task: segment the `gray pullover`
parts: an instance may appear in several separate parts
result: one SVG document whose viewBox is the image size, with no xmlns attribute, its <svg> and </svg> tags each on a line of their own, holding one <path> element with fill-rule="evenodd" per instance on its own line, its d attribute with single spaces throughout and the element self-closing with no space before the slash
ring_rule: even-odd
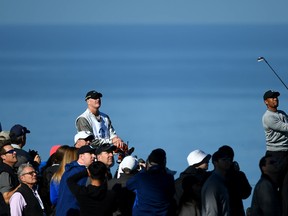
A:
<svg viewBox="0 0 288 216">
<path fill-rule="evenodd" d="M 265 133 L 267 151 L 288 151 L 288 117 L 286 113 L 280 110 L 279 110 L 275 112 L 268 110 L 263 114 L 262 121 Z"/>
</svg>

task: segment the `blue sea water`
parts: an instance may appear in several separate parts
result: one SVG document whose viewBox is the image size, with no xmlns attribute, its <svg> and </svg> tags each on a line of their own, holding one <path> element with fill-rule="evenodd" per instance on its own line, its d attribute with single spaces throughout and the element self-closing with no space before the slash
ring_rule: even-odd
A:
<svg viewBox="0 0 288 216">
<path fill-rule="evenodd" d="M 267 89 L 280 90 L 280 109 L 287 110 L 287 91 L 265 63 L 256 61 L 259 56 L 264 56 L 286 83 L 287 79 L 288 28 L 284 25 L 273 26 L 235 25 L 187 25 L 179 26 L 161 25 L 137 26 L 129 25 L 85 26 L 0 26 L 0 69 L 1 79 L 0 92 L 1 98 L 0 107 L 1 113 L 0 120 L 3 130 L 8 130 L 15 124 L 20 123 L 31 130 L 25 148 L 38 150 L 43 160 L 48 159 L 51 146 L 58 144 L 66 144 L 73 145 L 73 138 L 76 132 L 74 119 L 86 109 L 84 98 L 87 91 L 94 89 L 104 94 L 101 110 L 109 115 L 116 130 L 120 137 L 136 148 L 135 155 L 146 159 L 151 150 L 160 147 L 166 149 L 169 168 L 177 171 L 176 178 L 187 166 L 186 156 L 192 151 L 199 148 L 212 155 L 221 145 L 229 145 L 233 147 L 241 169 L 245 172 L 253 187 L 261 175 L 257 163 L 266 150 L 261 118 L 265 110 L 262 95 Z M 244 202 L 246 207 L 250 205 L 251 197 Z M 211 163 L 209 169 L 214 169 Z"/>
</svg>

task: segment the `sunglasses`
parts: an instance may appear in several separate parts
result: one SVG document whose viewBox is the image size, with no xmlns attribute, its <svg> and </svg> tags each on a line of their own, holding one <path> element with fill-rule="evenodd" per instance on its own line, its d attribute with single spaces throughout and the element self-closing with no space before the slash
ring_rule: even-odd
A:
<svg viewBox="0 0 288 216">
<path fill-rule="evenodd" d="M 23 173 L 22 176 L 24 175 L 28 175 L 26 174 L 33 176 L 34 174 L 37 175 L 37 172 L 35 171 L 29 171 L 31 172 Z"/>
<path fill-rule="evenodd" d="M 12 154 L 17 152 L 13 149 L 10 150 L 4 153 L 5 154 Z"/>
</svg>

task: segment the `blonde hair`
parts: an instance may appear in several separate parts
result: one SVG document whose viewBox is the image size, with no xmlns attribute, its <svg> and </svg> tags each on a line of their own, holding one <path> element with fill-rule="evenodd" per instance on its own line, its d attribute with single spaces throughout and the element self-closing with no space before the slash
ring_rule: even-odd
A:
<svg viewBox="0 0 288 216">
<path fill-rule="evenodd" d="M 73 161 L 77 160 L 78 156 L 77 153 L 78 149 L 74 147 L 70 147 L 65 150 L 63 158 L 59 166 L 59 167 L 52 177 L 52 181 L 53 180 L 59 183 L 65 170 L 65 165 Z"/>
</svg>

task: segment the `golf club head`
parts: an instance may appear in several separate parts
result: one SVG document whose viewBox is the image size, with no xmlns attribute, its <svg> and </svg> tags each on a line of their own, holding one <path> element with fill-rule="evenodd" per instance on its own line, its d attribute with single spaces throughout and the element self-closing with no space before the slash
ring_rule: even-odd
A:
<svg viewBox="0 0 288 216">
<path fill-rule="evenodd" d="M 259 62 L 264 61 L 265 61 L 265 58 L 263 57 L 258 57 L 257 61 Z"/>
</svg>

